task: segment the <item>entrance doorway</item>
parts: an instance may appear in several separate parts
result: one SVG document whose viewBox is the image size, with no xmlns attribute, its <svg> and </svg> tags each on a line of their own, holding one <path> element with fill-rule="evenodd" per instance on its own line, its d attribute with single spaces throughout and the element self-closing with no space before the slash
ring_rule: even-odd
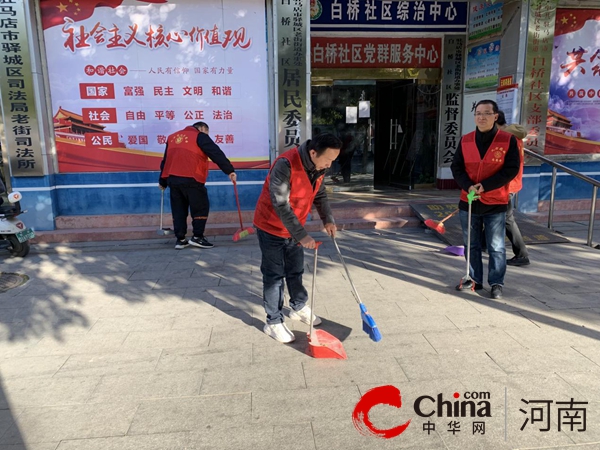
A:
<svg viewBox="0 0 600 450">
<path fill-rule="evenodd" d="M 420 187 L 433 187 L 435 174 L 439 94 L 439 85 L 420 84 L 415 80 L 401 80 L 397 81 L 378 81 L 376 86 L 377 98 L 377 127 L 375 133 L 375 139 L 379 144 L 375 155 L 374 186 L 388 186 L 411 190 Z"/>
<path fill-rule="evenodd" d="M 421 187 L 432 187 L 435 182 L 435 159 L 437 144 L 437 134 L 439 94 L 439 84 L 425 84 L 424 80 L 405 79 L 401 80 L 332 80 L 321 85 L 313 84 L 311 92 L 312 112 L 312 136 L 328 131 L 342 139 L 343 146 L 338 159 L 334 163 L 324 182 L 328 185 L 332 185 L 334 190 L 360 191 L 392 187 L 412 190 Z"/>
</svg>

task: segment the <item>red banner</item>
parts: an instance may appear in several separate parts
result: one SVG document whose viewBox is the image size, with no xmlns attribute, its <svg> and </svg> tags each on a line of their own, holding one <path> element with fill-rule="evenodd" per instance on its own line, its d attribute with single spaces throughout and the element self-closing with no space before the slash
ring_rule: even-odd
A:
<svg viewBox="0 0 600 450">
<path fill-rule="evenodd" d="M 331 37 L 313 37 L 311 41 L 311 64 L 313 68 L 441 68 L 441 38 L 353 38 Z"/>
<path fill-rule="evenodd" d="M 119 140 L 118 133 L 85 133 L 85 143 L 87 147 L 115 147 L 119 146 Z"/>
</svg>

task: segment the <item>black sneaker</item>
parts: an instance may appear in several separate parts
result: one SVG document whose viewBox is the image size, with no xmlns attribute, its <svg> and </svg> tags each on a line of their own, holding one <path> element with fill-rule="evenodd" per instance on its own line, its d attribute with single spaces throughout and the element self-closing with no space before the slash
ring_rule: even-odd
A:
<svg viewBox="0 0 600 450">
<path fill-rule="evenodd" d="M 475 291 L 483 289 L 483 285 L 479 283 L 476 283 L 472 280 L 467 280 L 466 282 L 462 282 L 458 285 L 456 286 L 456 290 L 462 291 L 465 290 L 475 290 Z"/>
<path fill-rule="evenodd" d="M 179 240 L 179 238 L 176 242 L 175 249 L 182 249 L 187 247 L 188 245 L 189 247 L 189 242 L 187 239 Z"/>
<path fill-rule="evenodd" d="M 192 237 L 194 238 L 190 239 L 189 244 L 193 246 L 205 249 L 209 249 L 214 247 L 214 244 L 213 244 L 209 242 L 203 237 L 197 238 L 199 237 Z"/>
<path fill-rule="evenodd" d="M 530 261 L 528 257 L 520 257 L 514 256 L 514 257 L 506 261 L 507 265 L 514 266 L 523 266 L 530 265 Z"/>
<path fill-rule="evenodd" d="M 500 285 L 493 285 L 492 287 L 491 294 L 491 298 L 495 299 L 499 299 L 503 297 L 503 287 Z"/>
</svg>

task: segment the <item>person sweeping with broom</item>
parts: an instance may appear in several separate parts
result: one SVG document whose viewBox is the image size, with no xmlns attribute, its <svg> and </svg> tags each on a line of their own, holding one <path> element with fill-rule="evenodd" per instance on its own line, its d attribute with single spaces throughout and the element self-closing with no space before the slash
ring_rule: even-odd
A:
<svg viewBox="0 0 600 450">
<path fill-rule="evenodd" d="M 209 158 L 235 183 L 237 178 L 233 165 L 215 142 L 210 138 L 208 125 L 203 122 L 197 122 L 173 134 L 168 137 L 163 159 L 160 166 L 159 187 L 164 190 L 168 186 L 170 190 L 170 198 L 174 229 L 174 233 L 177 239 L 175 249 L 179 250 L 191 246 L 206 249 L 214 248 L 214 244 L 206 240 L 204 233 L 209 212 L 209 200 L 205 184 L 208 176 Z M 192 217 L 193 236 L 190 240 L 186 240 L 188 212 Z"/>
<path fill-rule="evenodd" d="M 324 174 L 339 154 L 342 143 L 334 134 L 325 133 L 305 142 L 298 147 L 281 154 L 274 162 L 266 179 L 257 203 L 254 218 L 254 225 L 257 229 L 257 236 L 262 255 L 261 268 L 263 283 L 263 301 L 266 314 L 266 323 L 263 329 L 264 333 L 281 343 L 289 343 L 295 340 L 295 336 L 284 323 L 283 306 L 284 301 L 283 292 L 285 279 L 290 297 L 290 319 L 297 320 L 315 326 L 321 323 L 321 319 L 314 315 L 307 303 L 308 294 L 302 283 L 304 268 L 304 248 L 315 249 L 317 242 L 307 233 L 304 226 L 314 203 L 327 233 L 335 237 L 336 227 L 323 182 Z"/>
<path fill-rule="evenodd" d="M 505 220 L 509 195 L 509 182 L 518 175 L 520 164 L 520 157 L 516 139 L 513 135 L 499 129 L 496 124 L 498 117 L 498 106 L 493 100 L 481 100 L 476 105 L 475 112 L 476 130 L 463 136 L 460 141 L 451 166 L 454 179 L 462 190 L 459 205 L 459 215 L 461 222 L 465 247 L 469 249 L 470 266 L 469 275 L 456 286 L 456 290 L 479 290 L 483 288 L 482 237 L 485 232 L 489 257 L 488 270 L 488 282 L 491 287 L 491 297 L 495 299 L 502 298 L 506 265 L 505 234 Z M 472 192 L 480 198 L 474 202 L 466 196 Z M 468 223 L 472 223 L 469 231 Z"/>
</svg>

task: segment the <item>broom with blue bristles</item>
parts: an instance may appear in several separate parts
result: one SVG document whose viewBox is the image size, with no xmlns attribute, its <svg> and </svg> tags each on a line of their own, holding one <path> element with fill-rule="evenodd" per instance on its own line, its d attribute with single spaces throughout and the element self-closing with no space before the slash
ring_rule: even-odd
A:
<svg viewBox="0 0 600 450">
<path fill-rule="evenodd" d="M 372 316 L 368 312 L 365 304 L 361 300 L 357 291 L 353 283 L 348 269 L 335 238 L 331 236 L 343 266 L 345 270 L 357 301 L 360 307 L 361 315 L 363 326 L 363 331 L 369 335 L 370 339 L 376 342 L 381 341 L 382 336 Z"/>
</svg>

